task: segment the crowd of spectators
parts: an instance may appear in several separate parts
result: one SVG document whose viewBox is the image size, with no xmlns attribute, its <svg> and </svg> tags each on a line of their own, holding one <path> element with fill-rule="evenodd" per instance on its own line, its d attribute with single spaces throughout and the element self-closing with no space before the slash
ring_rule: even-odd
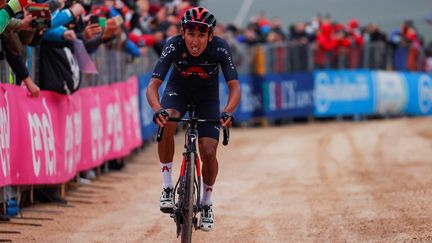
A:
<svg viewBox="0 0 432 243">
<path fill-rule="evenodd" d="M 198 4 L 196 1 L 188 1 L 116 0 L 106 0 L 102 1 L 92 0 L 38 0 L 34 2 L 30 0 L 10 0 L 6 5 L 4 1 L 0 3 L 3 7 L 0 13 L 1 52 L 0 59 L 8 62 L 16 77 L 16 84 L 27 86 L 30 96 L 37 97 L 41 89 L 53 91 L 64 94 L 70 94 L 79 89 L 83 74 L 79 64 L 80 56 L 90 56 L 97 51 L 100 46 L 113 50 L 126 53 L 132 57 L 139 57 L 153 50 L 160 55 L 165 40 L 169 37 L 179 33 L 179 21 L 186 10 Z M 37 54 L 34 65 L 38 67 L 35 77 L 31 77 L 28 68 L 29 55 L 27 46 L 33 47 L 32 52 Z"/>
<path fill-rule="evenodd" d="M 417 31 L 413 21 L 409 20 L 404 21 L 399 28 L 390 33 L 386 33 L 375 23 L 369 23 L 366 25 L 361 25 L 357 19 L 350 19 L 345 23 L 333 20 L 330 15 L 323 16 L 319 15 L 309 21 L 293 23 L 287 27 L 282 26 L 280 19 L 278 17 L 268 18 L 265 12 L 261 11 L 255 16 L 250 19 L 246 28 L 242 30 L 233 25 L 229 24 L 225 26 L 225 30 L 230 31 L 234 31 L 238 42 L 247 44 L 249 46 L 262 43 L 281 44 L 287 44 L 299 47 L 307 45 L 312 47 L 314 58 L 314 67 L 319 68 L 335 68 L 339 67 L 352 68 L 357 68 L 361 66 L 360 62 L 365 54 L 364 45 L 372 46 L 375 48 L 367 55 L 375 55 L 375 58 L 371 58 L 369 64 L 366 68 L 374 68 L 387 69 L 389 65 L 385 65 L 385 57 L 377 58 L 384 51 L 390 52 L 396 58 L 402 59 L 406 61 L 404 69 L 412 71 L 424 70 L 425 69 L 430 70 L 430 64 L 426 65 L 431 54 L 432 43 L 427 44 L 424 39 Z M 300 58 L 296 56 L 296 62 Z M 397 51 L 403 50 L 402 54 Z M 423 58 L 425 54 L 427 58 Z M 342 66 L 340 62 L 344 62 Z M 285 57 L 288 55 L 281 55 Z"/>
<path fill-rule="evenodd" d="M 180 33 L 180 20 L 185 11 L 199 4 L 198 0 L 34 0 L 38 3 L 25 0 L 11 0 L 7 3 L 0 1 L 3 8 L 0 13 L 1 35 L 1 58 L 7 60 L 16 75 L 16 83 L 26 85 L 31 96 L 38 96 L 39 89 L 50 90 L 65 94 L 71 94 L 79 88 L 82 75 L 76 56 L 83 54 L 78 44 L 82 43 L 85 48 L 85 54 L 92 54 L 102 45 L 109 49 L 125 52 L 132 57 L 139 57 L 153 51 L 159 55 L 167 38 Z M 406 47 L 407 70 L 432 70 L 432 44 L 427 45 L 416 29 L 412 21 L 405 21 L 398 30 L 388 34 L 382 31 L 376 23 L 362 25 L 355 19 L 351 19 L 346 23 L 335 21 L 329 16 L 318 16 L 309 21 L 296 23 L 287 27 L 283 25 L 278 17 L 268 18 L 264 11 L 260 11 L 257 15 L 251 18 L 244 30 L 231 23 L 218 23 L 214 34 L 222 36 L 235 48 L 236 45 L 254 46 L 258 44 L 287 44 L 298 47 L 306 56 L 309 52 L 301 47 L 312 47 L 313 52 L 314 67 L 321 68 L 338 67 L 342 61 L 347 68 L 359 68 L 361 57 L 365 54 L 363 48 L 366 44 L 393 48 L 393 55 L 397 55 L 396 50 L 400 47 Z M 26 64 L 27 56 L 27 45 L 39 50 L 36 62 L 39 69 L 37 77 L 30 77 Z M 417 60 L 426 54 L 420 68 Z M 387 69 L 386 64 L 375 64 L 376 67 Z M 300 54 L 294 62 L 302 62 Z M 282 53 L 281 58 L 285 58 L 287 53 Z M 370 55 L 377 55 L 376 51 Z"/>
</svg>

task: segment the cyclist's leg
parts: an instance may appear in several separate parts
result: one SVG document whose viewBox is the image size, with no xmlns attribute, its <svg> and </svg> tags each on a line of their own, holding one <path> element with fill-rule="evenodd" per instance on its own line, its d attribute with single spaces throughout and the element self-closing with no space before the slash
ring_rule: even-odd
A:
<svg viewBox="0 0 432 243">
<path fill-rule="evenodd" d="M 201 158 L 203 163 L 202 168 L 203 182 L 203 191 L 201 199 L 201 203 L 203 206 L 200 216 L 199 226 L 201 230 L 205 231 L 209 231 L 213 229 L 215 221 L 215 218 L 213 210 L 212 197 L 214 184 L 218 173 L 218 162 L 216 158 L 216 153 L 218 142 L 215 138 L 209 137 L 199 137 L 199 149 Z"/>
<path fill-rule="evenodd" d="M 208 137 L 203 137 L 199 138 L 199 146 L 200 156 L 203 163 L 202 171 L 204 183 L 205 183 L 210 186 L 212 186 L 215 182 L 218 172 L 218 162 L 216 156 L 216 154 L 218 142 L 216 139 Z"/>
<path fill-rule="evenodd" d="M 203 163 L 202 169 L 203 181 L 203 194 L 201 198 L 201 202 L 203 206 L 203 209 L 200 214 L 200 220 L 199 225 L 202 230 L 209 231 L 214 227 L 214 216 L 211 195 L 212 197 L 213 188 L 218 172 L 218 162 L 216 157 L 219 135 L 219 125 L 211 124 L 199 124 L 198 128 L 199 144 L 199 150 L 201 159 Z M 211 100 L 207 102 L 200 102 L 197 108 L 197 117 L 215 120 L 218 120 L 219 114 L 219 100 Z"/>
<path fill-rule="evenodd" d="M 177 123 L 175 122 L 167 122 L 167 123 L 164 127 L 163 136 L 162 134 L 162 139 L 158 144 L 158 153 L 161 163 L 168 163 L 173 161 L 174 151 L 175 150 L 174 145 L 174 135 L 177 127 Z M 167 109 L 166 109 L 170 117 L 180 117 L 180 113 L 178 110 L 169 108 Z"/>
<path fill-rule="evenodd" d="M 182 117 L 185 113 L 187 109 L 187 101 L 185 97 L 177 90 L 171 87 L 167 87 L 164 92 L 162 97 L 161 104 L 163 108 L 167 110 L 169 116 L 176 117 Z M 172 162 L 174 154 L 174 134 L 176 130 L 177 126 L 177 122 L 168 122 L 164 127 L 162 139 L 158 144 L 158 150 L 160 161 L 163 163 L 167 163 Z"/>
<path fill-rule="evenodd" d="M 202 171 L 204 183 L 209 186 L 213 186 L 215 182 L 217 176 L 218 170 L 218 162 L 216 158 L 216 154 L 218 143 L 220 126 L 215 124 L 200 123 L 202 124 L 198 124 L 199 148 L 200 156 L 203 163 Z M 206 119 L 219 120 L 219 100 L 209 100 L 207 101 L 201 101 L 197 106 L 196 112 L 197 116 L 201 118 Z"/>
<path fill-rule="evenodd" d="M 174 134 L 178 123 L 168 122 L 164 127 L 162 139 L 158 144 L 158 151 L 160 162 L 162 177 L 163 186 L 160 199 L 160 203 L 161 211 L 168 213 L 171 212 L 168 210 L 174 208 L 173 197 L 174 191 L 173 187 L 172 174 L 172 164 L 174 153 Z M 185 112 L 185 108 L 186 104 L 183 98 L 179 93 L 174 91 L 168 87 L 163 94 L 161 103 L 162 107 L 166 109 L 170 117 L 179 117 Z"/>
</svg>

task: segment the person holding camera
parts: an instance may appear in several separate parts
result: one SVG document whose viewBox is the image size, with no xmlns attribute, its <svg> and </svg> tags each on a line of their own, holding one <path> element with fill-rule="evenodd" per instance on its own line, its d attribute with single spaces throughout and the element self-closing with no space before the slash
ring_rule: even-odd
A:
<svg viewBox="0 0 432 243">
<path fill-rule="evenodd" d="M 28 0 L 10 0 L 5 6 L 5 1 L 3 0 L 0 3 L 1 6 L 4 6 L 4 8 L 0 10 L 0 34 L 4 32 L 5 28 L 7 27 L 10 22 L 12 17 L 13 17 L 18 13 L 22 11 L 28 4 Z"/>
<path fill-rule="evenodd" d="M 10 17 L 8 26 L 4 30 L 1 36 L 1 51 L 12 69 L 16 76 L 16 84 L 19 85 L 24 84 L 28 90 L 31 97 L 38 97 L 41 89 L 34 83 L 32 78 L 29 76 L 29 72 L 25 64 L 26 56 L 26 50 L 25 46 L 29 44 L 33 36 L 33 35 L 24 31 L 32 30 L 31 23 L 35 18 L 24 9 L 24 19 L 19 19 L 14 17 Z M 11 8 L 8 6 L 14 6 L 14 2 L 9 2 L 10 5 L 5 6 L 6 11 Z M 4 1 L 0 4 L 4 5 Z"/>
</svg>

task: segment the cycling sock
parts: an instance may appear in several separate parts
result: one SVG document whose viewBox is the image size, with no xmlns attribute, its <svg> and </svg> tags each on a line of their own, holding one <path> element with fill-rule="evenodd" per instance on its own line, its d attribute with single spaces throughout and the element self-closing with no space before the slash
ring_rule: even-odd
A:
<svg viewBox="0 0 432 243">
<path fill-rule="evenodd" d="M 168 162 L 170 163 L 160 163 L 162 175 L 163 181 L 163 188 L 171 187 L 172 189 L 173 185 L 172 176 L 171 177 L 172 166 L 173 162 Z"/>
<path fill-rule="evenodd" d="M 204 205 L 211 205 L 212 203 L 212 196 L 213 186 L 210 186 L 205 183 L 203 183 L 203 196 L 201 202 Z"/>
</svg>

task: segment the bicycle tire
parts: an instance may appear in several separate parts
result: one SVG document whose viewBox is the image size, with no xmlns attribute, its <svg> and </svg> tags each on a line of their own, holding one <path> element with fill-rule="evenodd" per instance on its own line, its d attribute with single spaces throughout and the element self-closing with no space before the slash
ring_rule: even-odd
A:
<svg viewBox="0 0 432 243">
<path fill-rule="evenodd" d="M 195 163 L 194 164 L 195 158 L 195 153 L 190 153 L 189 157 L 189 161 L 186 161 L 186 188 L 184 198 L 185 202 L 183 210 L 183 224 L 181 228 L 181 243 L 190 243 L 192 238 L 193 218 L 194 191 Z"/>
</svg>

